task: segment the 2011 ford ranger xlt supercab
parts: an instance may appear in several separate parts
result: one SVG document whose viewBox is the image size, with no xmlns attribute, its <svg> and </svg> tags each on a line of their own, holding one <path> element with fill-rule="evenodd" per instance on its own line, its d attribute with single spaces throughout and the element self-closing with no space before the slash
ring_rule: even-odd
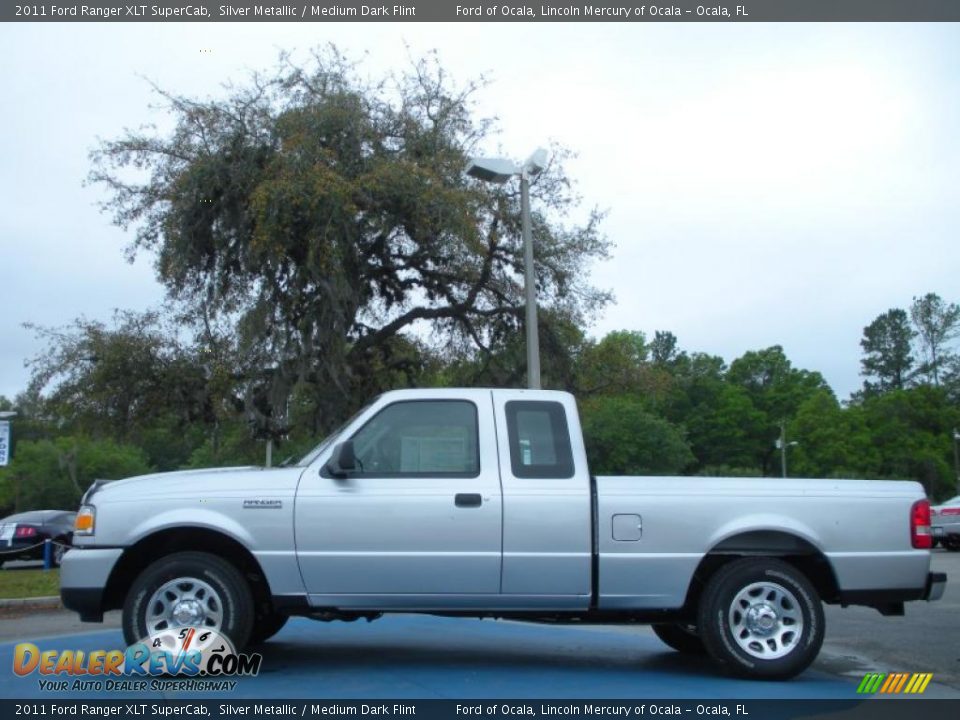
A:
<svg viewBox="0 0 960 720">
<path fill-rule="evenodd" d="M 105 610 L 122 608 L 124 640 L 130 643 L 182 626 L 214 628 L 239 648 L 266 640 L 294 614 L 321 620 L 373 619 L 384 613 L 422 613 L 563 623 L 650 623 L 663 642 L 684 653 L 708 653 L 730 671 L 745 676 L 783 678 L 798 674 L 812 662 L 824 639 L 823 603 L 871 605 L 887 615 L 903 614 L 905 601 L 940 599 L 947 577 L 930 571 L 929 504 L 919 483 L 890 481 L 590 476 L 574 397 L 563 392 L 495 389 L 420 389 L 389 392 L 375 400 L 294 466 L 175 472 L 94 484 L 86 493 L 76 521 L 74 545 L 61 562 L 61 594 L 64 605 L 88 621 L 101 621 Z"/>
</svg>

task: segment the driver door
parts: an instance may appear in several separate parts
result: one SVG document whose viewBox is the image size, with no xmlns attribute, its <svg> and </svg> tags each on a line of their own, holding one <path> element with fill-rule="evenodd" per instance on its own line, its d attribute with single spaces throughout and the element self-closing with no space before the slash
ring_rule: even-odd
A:
<svg viewBox="0 0 960 720">
<path fill-rule="evenodd" d="M 502 500 L 489 392 L 476 391 L 451 397 L 386 401 L 374 406 L 340 441 L 353 440 L 357 469 L 341 480 L 311 469 L 301 482 L 296 505 L 297 558 L 312 605 L 348 608 L 468 607 L 483 604 L 482 597 L 500 593 Z"/>
</svg>

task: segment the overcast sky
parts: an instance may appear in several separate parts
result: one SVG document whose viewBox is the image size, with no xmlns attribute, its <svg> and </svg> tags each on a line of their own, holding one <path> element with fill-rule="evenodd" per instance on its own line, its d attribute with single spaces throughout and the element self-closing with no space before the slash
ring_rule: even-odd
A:
<svg viewBox="0 0 960 720">
<path fill-rule="evenodd" d="M 96 209 L 100 188 L 82 188 L 95 140 L 162 117 L 148 109 L 153 99 L 143 75 L 176 92 L 216 96 L 223 81 L 243 78 L 246 70 L 272 67 L 279 50 L 303 50 L 332 40 L 350 54 L 367 53 L 373 75 L 406 61 L 408 44 L 414 55 L 433 48 L 454 77 L 464 81 L 484 73 L 493 81 L 479 96 L 481 114 L 500 116 L 499 144 L 518 159 L 552 139 L 580 153 L 568 167 L 586 203 L 610 209 L 604 230 L 613 243 L 613 259 L 592 269 L 594 284 L 614 291 L 616 301 L 591 330 L 596 337 L 614 329 L 671 330 L 684 349 L 722 355 L 728 362 L 746 351 L 781 343 L 795 365 L 821 372 L 842 399 L 858 387 L 861 328 L 889 307 L 908 307 L 912 297 L 931 291 L 958 302 L 960 193 L 960 26 L 911 24 L 763 25 L 622 24 L 85 24 L 15 24 L 0 26 L 0 288 L 0 394 L 13 397 L 29 379 L 23 362 L 42 349 L 23 322 L 62 326 L 78 315 L 107 320 L 113 308 L 147 309 L 164 297 L 146 255 L 130 266 L 122 257 L 129 238 Z"/>
</svg>

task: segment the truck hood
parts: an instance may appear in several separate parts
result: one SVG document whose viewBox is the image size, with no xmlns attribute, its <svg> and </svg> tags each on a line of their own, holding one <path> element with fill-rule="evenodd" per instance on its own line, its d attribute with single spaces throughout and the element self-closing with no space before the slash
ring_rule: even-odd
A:
<svg viewBox="0 0 960 720">
<path fill-rule="evenodd" d="M 304 468 L 298 467 L 282 468 L 265 468 L 250 466 L 196 470 L 191 470 L 149 474 L 116 481 L 100 481 L 85 495 L 84 502 L 97 503 L 135 499 L 207 496 L 214 497 L 234 497 L 255 492 L 286 494 L 294 490 Z"/>
</svg>

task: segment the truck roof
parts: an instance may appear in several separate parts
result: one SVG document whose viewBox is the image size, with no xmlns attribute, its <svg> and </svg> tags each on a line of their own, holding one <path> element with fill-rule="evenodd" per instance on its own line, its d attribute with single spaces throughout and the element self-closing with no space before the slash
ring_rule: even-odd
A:
<svg viewBox="0 0 960 720">
<path fill-rule="evenodd" d="M 573 398 L 571 394 L 565 391 L 551 390 L 539 390 L 520 388 L 494 388 L 490 387 L 482 388 L 465 388 L 410 388 L 387 391 L 381 395 L 382 398 L 397 399 L 430 397 L 434 398 L 453 397 L 467 397 L 474 395 L 492 393 L 498 396 L 508 396 L 512 398 L 545 399 Z"/>
</svg>

